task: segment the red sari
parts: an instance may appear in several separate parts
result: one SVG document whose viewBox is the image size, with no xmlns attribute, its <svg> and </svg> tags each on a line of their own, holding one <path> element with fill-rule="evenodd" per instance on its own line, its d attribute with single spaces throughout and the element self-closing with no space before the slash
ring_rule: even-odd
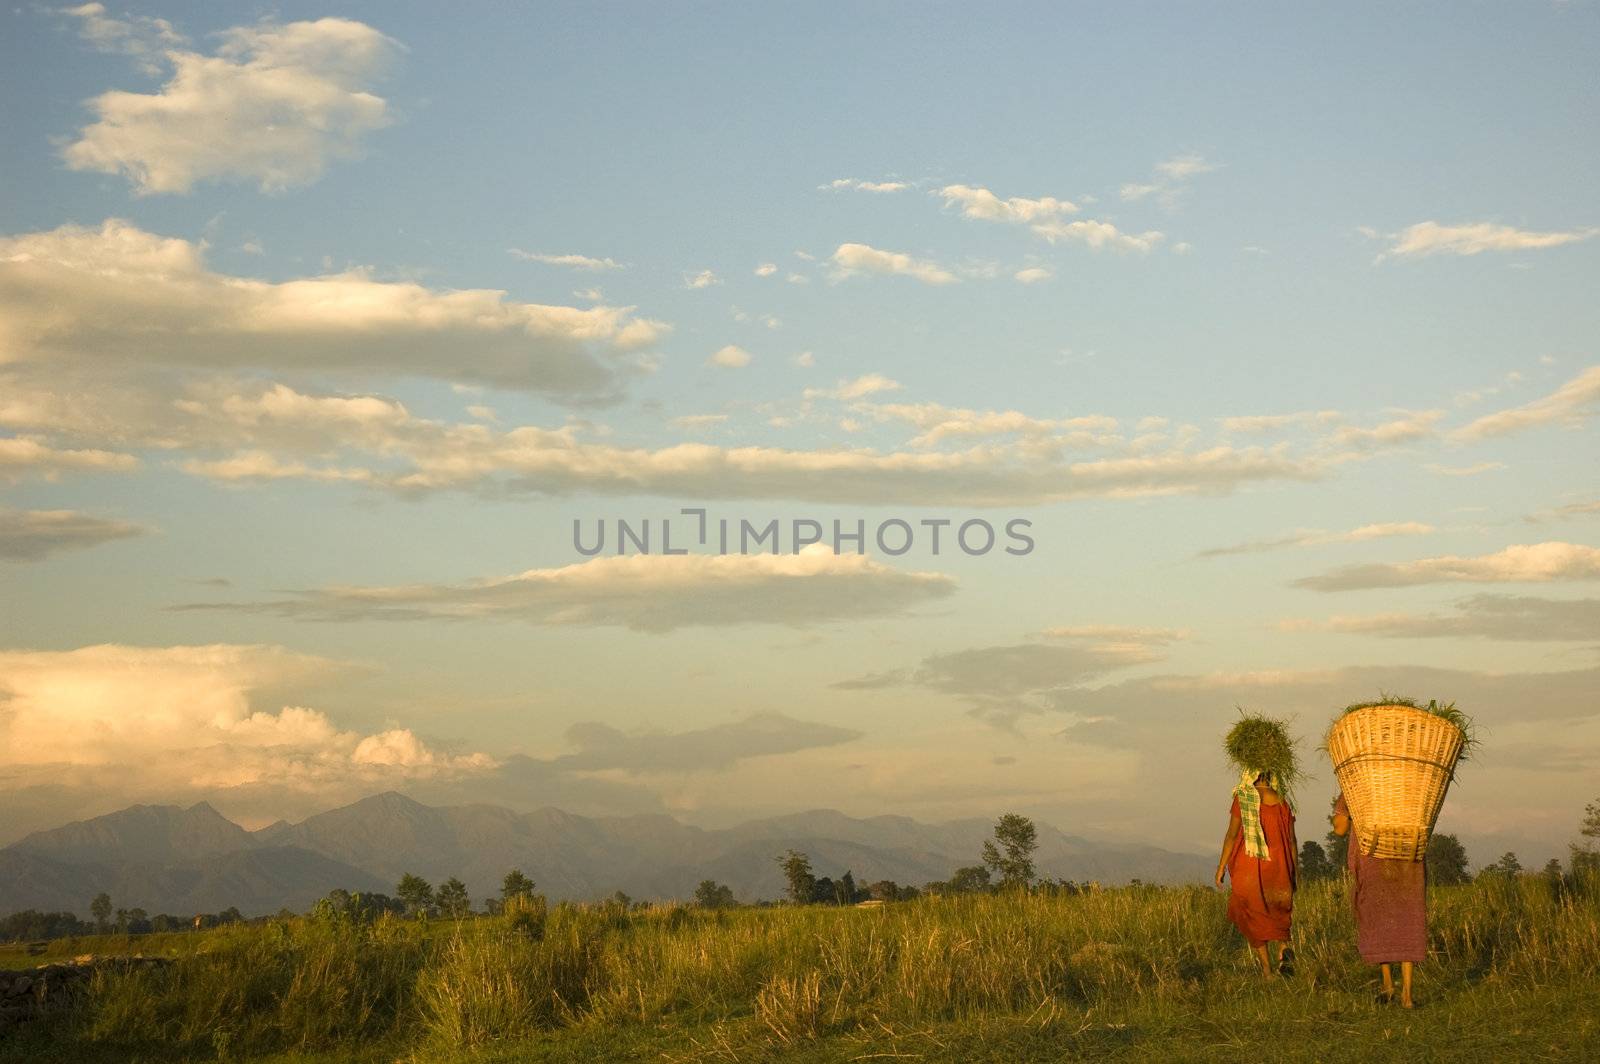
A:
<svg viewBox="0 0 1600 1064">
<path fill-rule="evenodd" d="M 1296 855 L 1292 842 L 1293 815 L 1286 802 L 1273 805 L 1261 803 L 1260 818 L 1270 859 L 1264 860 L 1250 856 L 1246 851 L 1242 830 L 1227 863 L 1231 890 L 1227 911 L 1228 917 L 1255 948 L 1269 941 L 1288 942 L 1290 933 L 1293 891 L 1296 885 Z M 1234 798 L 1230 816 L 1239 816 L 1239 804 Z"/>
</svg>

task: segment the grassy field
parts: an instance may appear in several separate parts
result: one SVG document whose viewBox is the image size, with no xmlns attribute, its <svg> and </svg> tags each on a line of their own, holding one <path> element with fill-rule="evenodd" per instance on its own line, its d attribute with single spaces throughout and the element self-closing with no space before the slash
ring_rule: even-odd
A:
<svg viewBox="0 0 1600 1064">
<path fill-rule="evenodd" d="M 1541 876 L 1436 889 L 1431 896 L 1432 959 L 1419 970 L 1417 1012 L 1374 1003 L 1375 973 L 1356 957 L 1344 884 L 1315 884 L 1296 898 L 1297 975 L 1263 984 L 1224 914 L 1224 895 L 1201 889 L 1126 888 L 1082 895 L 933 898 L 870 909 L 807 908 L 631 911 L 567 906 L 509 917 L 357 924 L 299 919 L 199 933 L 64 941 L 50 953 L 145 951 L 177 957 L 170 969 L 100 977 L 86 1005 L 0 1043 L 0 1061 L 68 1062 L 213 1060 L 332 1061 L 841 1061 L 1272 1060 L 1291 1061 L 1596 1060 L 1600 1049 L 1600 879 L 1561 886 Z M 41 963 L 13 951 L 4 964 Z"/>
</svg>

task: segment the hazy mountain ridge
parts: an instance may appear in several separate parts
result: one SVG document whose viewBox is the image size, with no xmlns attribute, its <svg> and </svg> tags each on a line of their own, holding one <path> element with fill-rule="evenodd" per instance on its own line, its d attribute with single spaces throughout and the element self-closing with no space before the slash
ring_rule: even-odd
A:
<svg viewBox="0 0 1600 1064">
<path fill-rule="evenodd" d="M 808 854 L 818 875 L 838 876 L 849 869 L 859 885 L 885 878 L 917 885 L 947 877 L 959 866 L 974 864 L 993 824 L 977 819 L 931 824 L 900 816 L 854 817 L 824 809 L 755 820 L 722 829 L 698 828 L 662 815 L 590 818 L 547 807 L 523 814 L 495 805 L 429 806 L 390 791 L 289 824 L 281 821 L 251 833 L 203 803 L 187 808 L 142 805 L 30 835 L 0 852 L 0 913 L 26 908 L 86 910 L 90 897 L 104 889 L 118 906 L 183 914 L 235 906 L 250 914 L 303 909 L 332 888 L 392 891 L 401 874 L 412 871 L 435 883 L 453 875 L 464 880 L 476 902 L 495 893 L 506 870 L 520 867 L 552 898 L 593 899 L 620 889 L 640 899 L 686 898 L 705 877 L 730 885 L 742 900 L 777 897 L 784 885 L 774 858 L 791 847 Z M 1136 844 L 1090 841 L 1040 823 L 1036 863 L 1042 876 L 1116 883 L 1137 877 L 1152 882 L 1197 880 L 1210 869 L 1207 858 Z"/>
</svg>

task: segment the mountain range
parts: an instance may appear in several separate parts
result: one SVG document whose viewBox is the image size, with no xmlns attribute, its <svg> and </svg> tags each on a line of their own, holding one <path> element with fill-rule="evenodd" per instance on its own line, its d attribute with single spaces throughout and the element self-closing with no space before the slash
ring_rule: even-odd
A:
<svg viewBox="0 0 1600 1064">
<path fill-rule="evenodd" d="M 548 807 L 524 814 L 493 805 L 428 806 L 391 791 L 290 824 L 282 821 L 250 832 L 203 802 L 189 807 L 142 805 L 32 834 L 0 851 L 0 913 L 32 908 L 86 913 L 91 897 L 104 890 L 118 907 L 185 915 L 236 907 L 248 915 L 305 909 L 334 888 L 392 893 L 402 874 L 415 873 L 434 883 L 459 876 L 476 901 L 495 894 L 506 871 L 519 867 L 552 899 L 599 899 L 619 889 L 638 899 L 686 899 L 703 878 L 728 884 L 743 901 L 780 897 L 784 882 L 774 858 L 792 848 L 808 854 L 819 877 L 851 871 L 858 885 L 884 879 L 917 885 L 948 878 L 957 867 L 974 864 L 993 824 L 977 819 L 930 824 L 897 815 L 856 819 L 828 809 L 755 820 L 718 830 L 690 826 L 664 815 L 585 817 Z M 1088 840 L 1039 824 L 1035 863 L 1041 876 L 1078 880 L 1171 882 L 1200 880 L 1209 870 L 1209 859 L 1146 845 Z"/>
</svg>

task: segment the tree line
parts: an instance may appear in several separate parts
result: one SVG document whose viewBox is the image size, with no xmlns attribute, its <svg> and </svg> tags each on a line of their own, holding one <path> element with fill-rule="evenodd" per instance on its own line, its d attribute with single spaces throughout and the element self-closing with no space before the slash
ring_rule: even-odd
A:
<svg viewBox="0 0 1600 1064">
<path fill-rule="evenodd" d="M 1074 893 L 1097 888 L 1097 884 L 1040 878 L 1036 873 L 1037 828 L 1028 817 L 1008 813 L 997 820 L 991 837 L 982 844 L 977 863 L 956 869 L 950 879 L 917 886 L 885 880 L 859 885 L 849 869 L 836 878 L 817 874 L 808 855 L 793 848 L 775 858 L 786 883 L 783 902 L 793 905 L 836 905 L 904 901 L 924 895 L 954 895 L 1024 890 L 1043 893 Z M 104 891 L 90 901 L 90 922 L 73 913 L 26 910 L 0 918 L 0 941 L 38 940 L 111 933 L 140 934 L 221 926 L 246 920 L 237 907 L 191 917 L 148 913 L 142 908 L 117 908 Z M 1581 841 L 1571 844 L 1566 868 L 1554 857 L 1537 874 L 1523 866 L 1513 851 L 1471 873 L 1467 852 L 1454 834 L 1434 833 L 1425 856 L 1430 883 L 1443 886 L 1465 884 L 1475 877 L 1540 875 L 1554 879 L 1600 872 L 1600 800 L 1587 804 L 1580 828 Z M 454 875 L 435 887 L 419 875 L 404 874 L 392 895 L 336 889 L 314 904 L 309 915 L 320 918 L 370 921 L 383 915 L 462 918 L 472 914 L 472 900 L 464 883 Z M 545 903 L 533 880 L 517 868 L 504 875 L 498 895 L 484 900 L 485 915 L 509 914 L 530 929 L 541 926 Z M 1328 833 L 1325 842 L 1305 840 L 1298 856 L 1299 876 L 1307 882 L 1339 876 L 1347 863 L 1349 837 Z M 697 885 L 691 903 L 705 909 L 725 909 L 739 904 L 731 887 L 706 878 Z M 620 889 L 603 903 L 626 911 L 635 903 Z M 279 918 L 297 915 L 282 909 Z"/>
</svg>

